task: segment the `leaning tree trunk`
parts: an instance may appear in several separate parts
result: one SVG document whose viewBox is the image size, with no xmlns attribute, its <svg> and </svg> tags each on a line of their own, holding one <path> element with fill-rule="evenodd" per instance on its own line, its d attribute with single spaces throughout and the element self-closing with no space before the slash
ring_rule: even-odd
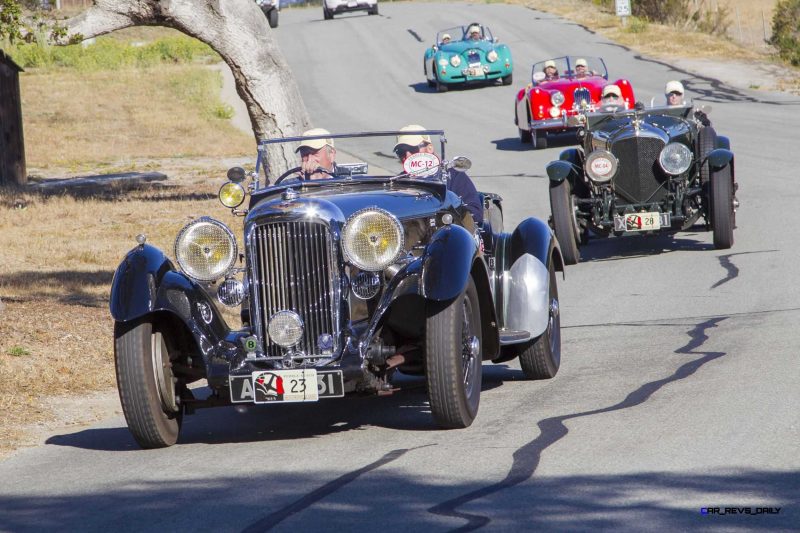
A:
<svg viewBox="0 0 800 533">
<path fill-rule="evenodd" d="M 264 15 L 253 0 L 94 0 L 92 7 L 81 14 L 65 22 L 69 38 L 85 39 L 131 26 L 152 25 L 171 27 L 208 44 L 218 53 L 232 70 L 238 93 L 247 106 L 256 140 L 282 136 L 299 135 L 309 124 L 308 116 L 293 76 L 275 40 Z M 270 178 L 295 165 L 295 156 L 286 145 L 271 145 L 268 155 L 271 164 Z"/>
</svg>

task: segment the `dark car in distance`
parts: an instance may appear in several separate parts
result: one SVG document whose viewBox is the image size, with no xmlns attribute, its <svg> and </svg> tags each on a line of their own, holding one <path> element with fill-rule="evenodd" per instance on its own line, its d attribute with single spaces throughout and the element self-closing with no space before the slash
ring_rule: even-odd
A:
<svg viewBox="0 0 800 533">
<path fill-rule="evenodd" d="M 564 268 L 556 237 L 546 223 L 533 217 L 523 221 L 510 233 L 503 232 L 501 198 L 485 193 L 483 227 L 467 229 L 467 209 L 441 178 L 451 168 L 466 170 L 471 163 L 466 158 L 440 159 L 434 154 L 414 154 L 404 161 L 402 171 L 369 172 L 367 155 L 360 161 L 337 165 L 321 179 L 309 179 L 297 167 L 287 170 L 270 185 L 259 173 L 278 144 L 324 137 L 312 136 L 261 141 L 255 172 L 247 176 L 242 168 L 231 168 L 218 196 L 239 223 L 240 241 L 228 224 L 210 217 L 197 217 L 180 230 L 174 244 L 174 261 L 142 236 L 120 264 L 113 278 L 110 305 L 115 324 L 115 356 L 120 399 L 130 431 L 143 448 L 165 447 L 176 443 L 184 415 L 202 407 L 248 404 L 273 405 L 294 402 L 315 402 L 357 393 L 383 395 L 395 392 L 394 372 L 425 377 L 431 411 L 440 428 L 469 427 L 479 410 L 483 361 L 502 362 L 518 357 L 525 376 L 534 380 L 554 377 L 561 359 L 560 314 L 556 273 Z M 394 141 L 396 131 L 333 135 L 340 155 L 359 153 L 359 147 L 340 150 L 340 141 L 379 138 L 382 146 Z M 230 328 L 219 306 L 235 310 L 241 317 L 241 328 Z M 211 393 L 197 398 L 188 385 L 205 379 Z M 419 133 L 439 136 L 444 157 L 444 133 L 439 129 Z"/>
<path fill-rule="evenodd" d="M 612 113 L 589 113 L 576 117 L 583 146 L 562 151 L 558 160 L 547 165 L 553 226 L 567 264 L 579 262 L 579 245 L 587 243 L 590 236 L 601 237 L 664 232 L 672 233 L 687 230 L 702 218 L 707 230 L 712 230 L 714 246 L 718 249 L 729 249 L 734 243 L 735 213 L 738 204 L 733 155 L 728 137 L 717 135 L 707 116 L 710 108 L 696 109 L 690 104 L 680 106 L 645 108 L 639 103 L 635 109 Z"/>
</svg>

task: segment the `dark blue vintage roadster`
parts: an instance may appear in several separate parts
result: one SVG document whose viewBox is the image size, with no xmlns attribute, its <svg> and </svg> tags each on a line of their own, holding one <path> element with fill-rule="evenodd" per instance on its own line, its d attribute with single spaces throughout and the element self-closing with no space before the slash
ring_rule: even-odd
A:
<svg viewBox="0 0 800 533">
<path fill-rule="evenodd" d="M 295 167 L 269 185 L 262 172 L 277 143 L 293 143 L 322 137 L 294 137 L 261 142 L 256 170 L 248 176 L 242 168 L 231 169 L 219 195 L 243 233 L 239 243 L 228 223 L 208 217 L 197 218 L 180 230 L 175 242 L 174 260 L 141 237 L 114 273 L 110 307 L 115 323 L 115 356 L 121 404 L 130 430 L 144 449 L 175 444 L 183 416 L 200 407 L 318 401 L 358 393 L 389 394 L 397 389 L 391 381 L 395 372 L 426 377 L 431 410 L 439 427 L 460 429 L 471 424 L 479 409 L 483 361 L 503 362 L 518 357 L 524 374 L 531 379 L 552 378 L 558 370 L 561 356 L 559 303 L 555 272 L 564 270 L 559 246 L 551 229 L 539 219 L 527 218 L 511 233 L 502 232 L 502 200 L 494 194 L 483 194 L 485 219 L 480 227 L 467 229 L 467 210 L 441 177 L 453 168 L 465 170 L 471 163 L 461 156 L 432 165 L 430 153 L 421 159 L 420 171 L 370 171 L 367 163 L 358 160 L 358 146 L 347 152 L 357 161 L 338 165 L 322 179 L 310 179 Z M 337 141 L 375 139 L 389 145 L 398 131 L 329 136 Z M 223 318 L 220 305 L 236 309 L 241 316 L 241 329 L 231 329 Z M 196 396 L 189 384 L 206 379 L 210 395 Z M 421 133 L 440 137 L 442 157 L 445 147 L 443 131 L 432 130 Z"/>
</svg>

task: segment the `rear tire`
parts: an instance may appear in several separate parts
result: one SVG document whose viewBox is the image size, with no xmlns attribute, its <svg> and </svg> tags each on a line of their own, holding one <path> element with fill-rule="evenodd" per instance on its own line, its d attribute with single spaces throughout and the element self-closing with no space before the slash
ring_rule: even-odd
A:
<svg viewBox="0 0 800 533">
<path fill-rule="evenodd" d="M 710 173 L 710 186 L 713 238 L 715 249 L 730 249 L 734 242 L 734 217 L 733 202 L 734 196 L 731 166 L 727 166 L 721 169 Z"/>
<path fill-rule="evenodd" d="M 270 28 L 277 28 L 278 26 L 278 13 L 279 13 L 277 9 L 271 9 L 267 17 Z"/>
<path fill-rule="evenodd" d="M 551 185 L 549 190 L 552 215 L 555 233 L 560 246 L 564 263 L 570 265 L 578 264 L 580 257 L 577 241 L 578 237 L 578 230 L 576 222 L 570 183 L 565 180 L 559 183 Z"/>
<path fill-rule="evenodd" d="M 368 14 L 371 15 L 377 15 L 379 14 L 378 10 L 378 6 L 377 3 L 374 7 L 368 10 Z"/>
<path fill-rule="evenodd" d="M 168 345 L 163 333 L 149 320 L 145 319 L 132 323 L 116 323 L 114 328 L 115 342 L 115 365 L 120 401 L 129 429 L 141 447 L 147 449 L 167 447 L 176 443 L 181 428 L 183 411 L 180 407 L 180 392 L 184 386 L 173 374 Z"/>
<path fill-rule="evenodd" d="M 552 258 L 549 265 L 550 290 L 548 304 L 548 311 L 549 315 L 548 326 L 544 333 L 535 339 L 523 345 L 519 355 L 520 364 L 526 378 L 534 380 L 554 378 L 560 368 L 561 350 L 560 321 L 560 310 L 557 285 L 557 278 Z"/>
<path fill-rule="evenodd" d="M 324 20 L 332 20 L 333 18 L 333 13 L 326 8 L 323 7 L 323 12 Z"/>
<path fill-rule="evenodd" d="M 478 413 L 482 380 L 482 347 L 480 310 L 477 292 L 474 282 L 470 277 L 466 290 L 449 303 L 432 302 L 428 304 L 425 338 L 426 377 L 431 411 L 437 424 L 444 429 L 469 427 Z"/>
</svg>

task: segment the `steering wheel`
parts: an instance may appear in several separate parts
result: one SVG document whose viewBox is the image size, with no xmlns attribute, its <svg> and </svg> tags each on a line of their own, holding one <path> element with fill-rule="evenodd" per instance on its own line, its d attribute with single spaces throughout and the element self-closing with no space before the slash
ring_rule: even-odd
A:
<svg viewBox="0 0 800 533">
<path fill-rule="evenodd" d="M 300 166 L 289 169 L 276 179 L 273 186 L 278 186 L 283 180 L 292 175 L 295 174 L 299 175 L 301 181 L 310 181 L 310 176 L 316 173 L 321 172 L 327 174 L 331 177 L 336 177 L 332 172 L 326 169 L 321 167 L 317 167 L 313 172 L 309 173 L 304 172 Z"/>
</svg>

